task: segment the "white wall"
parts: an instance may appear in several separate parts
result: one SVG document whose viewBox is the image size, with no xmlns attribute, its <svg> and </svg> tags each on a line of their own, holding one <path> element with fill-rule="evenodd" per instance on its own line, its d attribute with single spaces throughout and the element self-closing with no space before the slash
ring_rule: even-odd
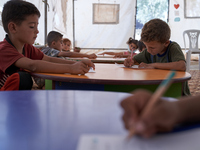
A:
<svg viewBox="0 0 200 150">
<path fill-rule="evenodd" d="M 169 25 L 171 29 L 171 40 L 174 41 L 175 41 L 180 44 L 181 48 L 184 48 L 183 37 L 183 33 L 185 30 L 192 29 L 199 29 L 200 31 L 200 18 L 193 18 L 187 19 L 189 18 L 184 18 L 184 0 L 170 0 L 169 18 Z M 178 9 L 175 9 L 174 4 L 178 4 L 180 5 Z M 178 17 L 180 17 L 180 21 L 178 22 L 173 21 Z M 175 12 L 177 12 L 180 14 L 177 16 L 175 16 Z M 188 48 L 188 43 L 187 46 Z"/>
<path fill-rule="evenodd" d="M 135 7 L 136 1 L 134 0 L 126 0 L 126 2 L 123 0 L 101 0 L 99 4 L 120 4 L 119 17 L 119 24 L 93 24 L 93 3 L 99 3 L 99 1 L 97 0 L 87 0 L 87 2 L 84 0 L 76 0 L 78 1 L 74 1 L 75 5 L 75 40 L 76 46 L 79 46 L 85 48 L 127 48 L 126 42 L 128 41 L 129 37 L 133 37 L 134 32 L 135 16 Z"/>
<path fill-rule="evenodd" d="M 134 4 L 135 0 L 126 5 L 130 2 L 123 3 L 125 2 L 122 0 L 115 0 L 116 2 L 120 4 L 121 9 L 127 10 L 123 15 L 120 11 L 120 22 L 124 22 L 124 23 L 128 22 L 128 24 L 123 24 L 122 26 L 116 25 L 120 27 L 117 31 L 115 27 L 107 28 L 110 30 L 115 29 L 113 33 L 108 36 L 102 35 L 98 33 L 91 37 L 92 33 L 87 33 L 77 30 L 76 31 L 76 38 L 78 42 L 77 46 L 93 47 L 94 46 L 84 42 L 86 41 L 90 41 L 97 44 L 96 47 L 100 45 L 104 45 L 105 41 L 109 41 L 109 43 L 116 43 L 111 47 L 126 47 L 123 45 L 129 36 L 133 35 L 134 31 L 133 32 L 134 26 L 134 20 L 135 18 L 132 13 L 135 8 Z M 63 1 L 52 0 L 50 1 L 48 0 L 49 4 L 48 18 L 47 31 L 55 30 L 61 32 L 66 37 L 68 37 L 73 43 L 73 13 L 72 4 L 73 0 L 61 0 Z M 170 0 L 169 17 L 169 25 L 171 28 L 171 40 L 179 43 L 182 48 L 184 48 L 183 39 L 183 31 L 190 29 L 200 29 L 200 18 L 194 18 L 192 19 L 184 18 L 184 0 Z M 27 0 L 35 5 L 40 10 L 41 14 L 39 21 L 39 32 L 38 37 L 36 40 L 37 43 L 44 44 L 44 3 L 40 0 L 35 1 Z M 89 29 L 92 29 L 92 32 L 97 29 L 102 27 L 105 28 L 105 26 L 97 25 L 94 29 L 92 26 L 92 16 L 91 3 L 98 3 L 98 0 L 87 0 L 88 5 L 86 4 L 84 8 L 90 16 L 87 18 L 76 18 L 76 28 L 83 28 L 78 26 L 77 25 L 77 20 L 80 26 L 83 22 L 87 22 L 89 25 Z M 84 0 L 73 1 L 78 9 L 80 7 L 77 5 L 83 6 L 83 4 L 87 2 Z M 5 33 L 2 26 L 0 24 L 0 41 L 4 39 Z M 101 0 L 100 3 L 114 3 L 113 0 Z M 8 0 L 0 0 L 0 7 L 3 7 L 3 4 Z M 175 23 L 174 18 L 180 17 L 180 21 Z M 178 9 L 175 9 L 174 4 L 178 4 L 180 5 Z M 66 17 L 66 24 L 61 19 L 62 17 Z M 65 13 L 68 15 L 63 15 L 63 10 L 66 7 Z M 63 9 L 63 2 L 66 2 L 66 5 Z M 175 11 L 179 13 L 178 17 L 175 15 Z M 119 36 L 118 33 L 120 30 L 121 34 Z M 97 31 L 101 33 L 102 29 Z M 56 20 L 61 20 L 57 23 Z M 84 30 L 87 31 L 89 30 Z"/>
</svg>

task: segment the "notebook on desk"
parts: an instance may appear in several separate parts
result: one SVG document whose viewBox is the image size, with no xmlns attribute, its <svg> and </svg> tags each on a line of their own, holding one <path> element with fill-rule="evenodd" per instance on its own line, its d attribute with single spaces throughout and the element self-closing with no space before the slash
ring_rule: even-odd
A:
<svg viewBox="0 0 200 150">
<path fill-rule="evenodd" d="M 131 139 L 128 141 L 124 139 L 126 139 L 126 135 L 107 135 L 101 134 L 97 135 L 93 134 L 86 134 L 81 136 L 78 143 L 77 148 L 77 150 L 191 150 L 199 150 L 200 148 L 199 140 L 200 136 L 200 128 L 194 128 L 191 130 L 187 130 L 180 132 L 175 132 L 177 133 L 172 132 L 167 134 L 160 134 L 148 139 L 143 138 L 138 136 L 135 136 Z"/>
</svg>

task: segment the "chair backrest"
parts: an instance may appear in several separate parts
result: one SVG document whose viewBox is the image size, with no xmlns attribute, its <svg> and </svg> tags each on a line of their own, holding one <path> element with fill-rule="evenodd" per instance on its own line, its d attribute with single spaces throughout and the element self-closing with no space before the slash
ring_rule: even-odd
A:
<svg viewBox="0 0 200 150">
<path fill-rule="evenodd" d="M 183 37 L 185 49 L 186 51 L 185 33 L 186 35 L 187 33 L 189 40 L 189 50 L 193 51 L 198 50 L 199 50 L 198 47 L 198 40 L 200 32 L 200 30 L 192 29 L 191 30 L 187 30 L 183 32 Z"/>
</svg>

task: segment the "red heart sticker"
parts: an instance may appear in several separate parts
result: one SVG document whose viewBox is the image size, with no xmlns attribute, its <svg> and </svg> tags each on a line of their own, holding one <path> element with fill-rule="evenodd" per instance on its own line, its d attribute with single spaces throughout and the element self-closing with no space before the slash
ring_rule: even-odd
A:
<svg viewBox="0 0 200 150">
<path fill-rule="evenodd" d="M 174 4 L 174 6 L 177 10 L 178 9 L 180 5 L 178 4 Z"/>
</svg>

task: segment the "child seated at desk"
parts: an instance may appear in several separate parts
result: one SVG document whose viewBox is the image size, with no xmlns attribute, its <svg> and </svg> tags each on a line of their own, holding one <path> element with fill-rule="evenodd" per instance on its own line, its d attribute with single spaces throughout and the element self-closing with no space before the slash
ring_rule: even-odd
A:
<svg viewBox="0 0 200 150">
<path fill-rule="evenodd" d="M 66 52 L 70 52 L 71 46 L 71 41 L 67 38 L 63 38 L 63 46 L 62 51 Z M 78 52 L 78 54 L 81 50 L 81 48 L 79 47 L 75 47 L 74 50 L 74 52 Z"/>
<path fill-rule="evenodd" d="M 133 54 L 132 55 L 137 55 L 136 54 L 135 52 L 138 48 L 138 40 L 134 40 L 134 39 L 130 37 L 128 41 L 127 40 L 128 47 L 128 51 L 122 52 L 104 52 L 98 55 L 106 55 L 104 54 L 110 55 L 114 55 L 114 58 L 120 58 L 124 57 L 125 58 L 129 56 L 131 56 L 131 54 L 132 52 Z"/>
<path fill-rule="evenodd" d="M 138 90 L 134 92 L 132 96 L 125 98 L 121 103 L 122 108 L 123 106 L 124 112 L 123 119 L 126 130 L 134 127 L 135 134 L 138 134 L 144 137 L 149 137 L 153 135 L 158 132 L 168 132 L 172 130 L 175 126 L 181 123 L 188 123 L 200 121 L 200 95 L 196 96 L 183 97 L 176 101 L 159 100 L 153 107 L 150 112 L 145 115 L 141 116 L 141 112 L 143 112 L 145 107 L 147 104 L 152 95 L 150 92 L 143 90 Z"/>
<path fill-rule="evenodd" d="M 63 42 L 62 37 L 64 36 L 60 33 L 56 31 L 52 31 L 50 32 L 49 33 L 47 37 L 47 43 L 49 47 L 46 47 L 41 50 L 45 55 L 53 57 L 61 57 L 59 58 L 68 57 L 86 57 L 90 59 L 94 59 L 98 57 L 94 54 L 89 54 L 91 55 L 85 54 L 74 52 L 68 52 L 62 51 L 63 47 Z"/>
<path fill-rule="evenodd" d="M 24 1 L 16 1 L 7 1 L 4 5 L 2 13 L 2 21 L 4 29 L 7 34 L 4 41 L 0 42 L 0 91 L 17 90 L 31 90 L 33 83 L 30 74 L 25 71 L 26 69 L 30 72 L 58 73 L 84 74 L 89 71 L 90 67 L 94 68 L 94 64 L 89 60 L 80 61 L 80 62 L 64 60 L 58 58 L 50 57 L 45 55 L 38 49 L 33 46 L 34 42 L 37 37 L 38 32 L 38 22 L 40 15 L 39 10 L 32 4 L 28 2 Z"/>
<path fill-rule="evenodd" d="M 139 64 L 139 68 L 161 69 L 173 70 L 184 71 L 186 70 L 186 63 L 184 55 L 179 45 L 175 42 L 169 41 L 170 37 L 171 31 L 167 23 L 159 19 L 152 19 L 144 25 L 141 35 L 141 41 L 146 45 L 146 49 L 144 50 L 140 53 L 136 55 L 131 59 L 130 57 L 126 59 L 125 58 L 124 65 L 127 67 L 133 66 L 135 64 Z M 183 95 L 190 95 L 189 87 L 186 81 L 184 84 L 183 91 Z"/>
</svg>

